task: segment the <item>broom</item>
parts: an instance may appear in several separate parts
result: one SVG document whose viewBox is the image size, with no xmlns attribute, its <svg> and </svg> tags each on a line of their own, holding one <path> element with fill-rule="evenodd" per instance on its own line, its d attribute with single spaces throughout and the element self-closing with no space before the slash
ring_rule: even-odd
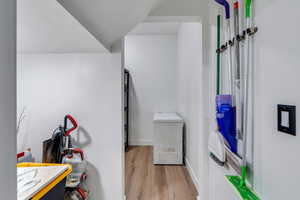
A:
<svg viewBox="0 0 300 200">
<path fill-rule="evenodd" d="M 250 52 L 250 35 L 249 33 L 246 39 L 246 63 L 244 71 L 244 103 L 243 124 L 243 131 L 244 135 L 243 140 L 243 157 L 241 169 L 241 176 L 226 176 L 226 178 L 232 185 L 239 195 L 242 200 L 260 200 L 260 198 L 249 188 L 248 187 L 246 182 L 247 172 L 247 161 L 246 157 L 247 153 L 247 138 L 248 132 L 247 128 L 248 124 L 247 125 L 248 117 L 248 104 L 249 88 L 249 84 Z M 247 28 L 250 29 L 251 27 L 251 0 L 245 0 Z"/>
</svg>

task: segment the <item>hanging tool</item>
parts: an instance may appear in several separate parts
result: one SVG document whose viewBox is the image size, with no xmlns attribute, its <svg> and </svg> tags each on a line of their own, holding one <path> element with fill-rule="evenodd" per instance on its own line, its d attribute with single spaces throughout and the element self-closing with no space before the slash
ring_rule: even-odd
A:
<svg viewBox="0 0 300 200">
<path fill-rule="evenodd" d="M 229 90 L 229 94 L 231 94 L 231 95 L 235 93 L 234 84 L 234 71 L 232 61 L 232 51 L 233 41 L 231 38 L 231 34 L 230 15 L 230 7 L 229 3 L 225 0 L 215 0 L 216 2 L 224 7 L 225 11 L 226 27 L 227 31 L 226 36 L 227 45 L 229 48 L 227 51 L 228 70 L 228 78 L 230 85 Z"/>
<path fill-rule="evenodd" d="M 241 53 L 240 55 L 242 37 L 240 37 L 240 26 L 239 5 L 239 0 L 235 0 L 234 5 L 234 34 L 236 39 L 235 48 L 235 73 L 236 71 L 235 78 L 235 85 L 236 92 L 235 96 L 236 102 L 236 122 L 237 140 L 240 141 L 242 140 L 242 135 L 243 119 L 242 121 L 243 111 L 242 105 L 243 103 L 243 96 L 241 88 L 241 70 L 242 72 L 241 65 L 242 61 L 241 60 Z M 238 152 L 239 156 L 243 156 L 241 154 L 241 148 L 239 148 L 241 143 L 238 142 Z"/>
<path fill-rule="evenodd" d="M 219 4 L 223 6 L 224 8 L 226 23 L 226 27 L 227 31 L 226 38 L 227 53 L 228 69 L 227 74 L 228 72 L 228 77 L 229 93 L 226 95 L 217 95 L 216 99 L 217 107 L 217 118 L 219 129 L 225 139 L 227 145 L 233 153 L 237 154 L 237 149 L 236 126 L 236 121 L 235 92 L 235 71 L 232 62 L 232 52 L 233 40 L 231 40 L 230 12 L 230 7 L 229 3 L 225 0 L 214 0 Z M 222 49 L 222 47 L 218 49 Z"/>
<path fill-rule="evenodd" d="M 216 121 L 214 127 L 215 130 L 209 135 L 209 146 L 210 156 L 215 162 L 221 166 L 224 166 L 226 159 L 225 148 L 225 144 L 224 139 L 222 135 L 219 131 L 218 125 Z M 220 94 L 222 89 L 221 86 L 221 53 L 217 51 L 217 58 L 216 79 L 216 95 Z M 221 17 L 219 14 L 217 17 L 217 48 L 220 48 L 221 44 Z"/>
<path fill-rule="evenodd" d="M 235 76 L 236 85 L 239 89 L 240 87 L 240 73 L 241 69 L 240 62 L 240 47 L 238 39 L 237 42 L 235 46 L 235 50 L 236 64 L 236 78 Z M 240 32 L 239 11 L 239 3 L 240 2 L 236 1 L 234 3 L 234 34 L 236 37 L 238 36 Z"/>
<path fill-rule="evenodd" d="M 219 95 L 220 95 L 222 90 L 221 85 L 221 52 L 219 52 L 221 51 L 217 52 L 217 69 L 216 74 L 217 74 L 216 78 L 217 80 L 216 85 L 217 83 L 216 90 L 216 94 Z M 218 15 L 217 18 L 217 49 L 220 49 L 221 47 L 221 15 Z"/>
<path fill-rule="evenodd" d="M 218 125 L 215 121 L 214 130 L 210 135 L 209 138 L 209 146 L 210 156 L 215 162 L 221 166 L 224 166 L 226 158 L 225 149 L 225 144 L 224 139 L 222 135 L 219 131 Z M 222 90 L 221 85 L 221 52 L 217 52 L 217 58 L 216 79 L 216 95 L 220 94 Z M 219 49 L 221 45 L 221 17 L 219 14 L 217 17 L 217 48 Z"/>
<path fill-rule="evenodd" d="M 241 171 L 241 176 L 226 176 L 227 180 L 231 183 L 238 193 L 241 199 L 246 200 L 260 200 L 260 198 L 249 188 L 248 187 L 246 182 L 247 174 L 247 147 L 248 127 L 248 123 L 249 125 L 248 118 L 249 97 L 250 73 L 250 44 L 251 36 L 253 35 L 251 29 L 252 31 L 251 25 L 252 27 L 251 8 L 252 4 L 251 0 L 245 0 L 245 16 L 247 27 L 248 33 L 246 37 L 246 54 L 245 52 L 246 59 L 245 68 L 244 66 L 243 89 L 244 93 L 243 100 L 244 105 L 243 120 L 243 153 Z"/>
</svg>

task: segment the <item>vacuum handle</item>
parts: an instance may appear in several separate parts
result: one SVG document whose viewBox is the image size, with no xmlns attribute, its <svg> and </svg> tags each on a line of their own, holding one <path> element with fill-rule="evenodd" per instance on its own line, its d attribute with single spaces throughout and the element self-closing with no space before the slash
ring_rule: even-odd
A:
<svg viewBox="0 0 300 200">
<path fill-rule="evenodd" d="M 74 131 L 78 126 L 78 125 L 75 119 L 70 115 L 66 115 L 64 121 L 65 136 L 69 136 L 73 130 Z M 71 121 L 72 125 L 72 128 L 68 129 L 67 130 L 67 126 L 68 120 Z"/>
</svg>

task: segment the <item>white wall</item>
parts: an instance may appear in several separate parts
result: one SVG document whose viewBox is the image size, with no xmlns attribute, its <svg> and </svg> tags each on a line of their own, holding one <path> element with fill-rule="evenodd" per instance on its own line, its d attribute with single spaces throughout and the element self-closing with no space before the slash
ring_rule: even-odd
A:
<svg viewBox="0 0 300 200">
<path fill-rule="evenodd" d="M 0 1 L 0 25 L 1 29 L 0 40 L 0 90 L 1 94 L 0 103 L 0 124 L 1 128 L 0 151 L 0 157 L 1 161 L 0 170 L 0 191 L 2 198 L 9 200 L 16 200 L 16 114 L 16 50 L 16 0 L 11 0 L 9 1 Z"/>
<path fill-rule="evenodd" d="M 255 2 L 255 22 L 259 29 L 254 41 L 254 84 L 255 88 L 254 103 L 254 161 L 253 166 L 254 172 L 254 189 L 263 200 L 298 199 L 299 178 L 300 150 L 299 146 L 300 142 L 299 136 L 295 137 L 286 135 L 277 131 L 277 112 L 276 108 L 277 104 L 290 104 L 299 106 L 300 100 L 300 96 L 298 90 L 299 80 L 298 75 L 300 72 L 298 65 L 298 58 L 300 54 L 297 41 L 300 31 L 299 27 L 291 23 L 291 19 L 296 19 L 300 17 L 299 13 L 296 9 L 300 6 L 299 2 L 290 0 L 286 1 L 273 1 L 263 0 Z M 233 173 L 224 169 L 218 167 L 212 162 L 210 162 L 211 200 L 226 199 L 239 199 L 224 180 L 224 174 Z M 210 29 L 212 34 L 205 39 L 211 41 L 210 55 L 211 63 L 211 71 L 210 75 L 212 85 L 213 81 L 215 64 L 215 36 L 215 27 L 214 23 L 216 20 L 217 9 L 214 4 L 210 10 L 210 20 L 211 24 L 206 28 Z M 298 128 L 300 124 L 299 118 L 297 124 Z M 214 93 L 213 86 L 210 94 Z M 299 108 L 296 114 L 299 115 Z"/>
<path fill-rule="evenodd" d="M 69 113 L 77 119 L 80 127 L 74 134 L 75 144 L 80 146 L 84 150 L 88 164 L 88 184 L 91 191 L 92 200 L 102 200 L 122 199 L 122 133 L 121 60 L 121 53 L 114 53 L 112 54 L 30 54 L 18 55 L 18 109 L 19 113 L 25 107 L 25 120 L 21 127 L 18 138 L 18 150 L 23 150 L 28 147 L 32 148 L 34 156 L 36 157 L 37 161 L 41 161 L 42 145 L 42 141 L 51 137 L 52 132 L 58 125 L 63 123 L 63 119 L 64 115 Z"/>
<path fill-rule="evenodd" d="M 207 92 L 205 81 L 205 70 L 202 56 L 203 52 L 202 45 L 203 47 L 202 36 L 202 23 L 184 23 L 179 27 L 178 40 L 178 49 L 177 53 L 178 69 L 178 103 L 179 113 L 184 117 L 186 128 L 186 157 L 187 165 L 200 193 L 200 195 L 203 199 L 207 198 L 206 190 L 201 189 L 206 186 L 208 181 L 207 162 L 207 132 L 205 128 L 205 122 L 207 121 L 206 104 L 208 96 L 205 92 Z"/>
<path fill-rule="evenodd" d="M 58 1 L 46 0 L 47 1 L 31 0 L 22 1 L 18 0 L 17 3 L 17 53 L 53 53 L 86 52 L 93 53 L 98 52 L 108 53 L 107 49 L 90 33 L 65 9 L 60 5 Z"/>
<path fill-rule="evenodd" d="M 299 199 L 299 180 L 300 174 L 299 170 L 300 160 L 299 153 L 300 155 L 300 132 L 297 131 L 298 137 L 289 136 L 283 133 L 277 131 L 277 104 L 291 104 L 297 106 L 297 116 L 299 116 L 300 97 L 298 85 L 300 84 L 299 77 L 300 72 L 299 63 L 299 59 L 300 51 L 298 47 L 299 41 L 300 28 L 291 23 L 291 19 L 299 19 L 300 13 L 296 10 L 300 7 L 300 2 L 291 0 L 285 1 L 274 1 L 270 4 L 268 0 L 256 1 L 255 11 L 256 15 L 255 20 L 259 30 L 254 43 L 255 47 L 255 68 L 257 95 L 255 110 L 257 119 L 255 128 L 255 140 L 257 148 L 255 154 L 259 154 L 256 158 L 255 173 L 256 183 L 256 187 L 261 195 L 262 199 L 268 200 L 295 199 Z M 300 123 L 299 117 L 297 117 L 297 126 L 299 131 Z"/>
<path fill-rule="evenodd" d="M 125 42 L 125 67 L 130 71 L 131 75 L 130 106 L 130 143 L 133 145 L 143 145 L 152 144 L 153 128 L 153 114 L 156 112 L 177 112 L 176 89 L 177 85 L 176 68 L 176 52 L 177 40 L 175 35 L 157 35 L 155 36 L 139 35 L 137 36 L 127 36 Z"/>
<path fill-rule="evenodd" d="M 194 0 L 184 0 L 186 1 L 178 0 L 162 0 L 156 5 L 158 6 L 153 7 L 151 13 L 150 11 L 150 16 L 170 16 L 175 17 L 173 16 L 178 16 L 182 17 L 183 16 L 198 16 L 201 14 L 198 10 L 202 8 L 203 3 L 202 1 Z"/>
</svg>

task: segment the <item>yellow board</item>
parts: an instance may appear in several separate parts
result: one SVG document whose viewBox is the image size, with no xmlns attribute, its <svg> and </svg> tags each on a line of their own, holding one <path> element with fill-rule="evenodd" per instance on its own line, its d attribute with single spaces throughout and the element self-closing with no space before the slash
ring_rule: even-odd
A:
<svg viewBox="0 0 300 200">
<path fill-rule="evenodd" d="M 67 170 L 53 181 L 45 187 L 32 197 L 32 200 L 38 200 L 40 199 L 46 194 L 59 183 L 67 176 L 72 172 L 72 166 L 70 165 L 66 165 L 68 166 L 68 170 Z M 65 166 L 65 164 L 58 164 L 34 163 L 20 163 L 16 165 L 18 168 L 25 167 L 38 167 L 61 166 Z"/>
</svg>

